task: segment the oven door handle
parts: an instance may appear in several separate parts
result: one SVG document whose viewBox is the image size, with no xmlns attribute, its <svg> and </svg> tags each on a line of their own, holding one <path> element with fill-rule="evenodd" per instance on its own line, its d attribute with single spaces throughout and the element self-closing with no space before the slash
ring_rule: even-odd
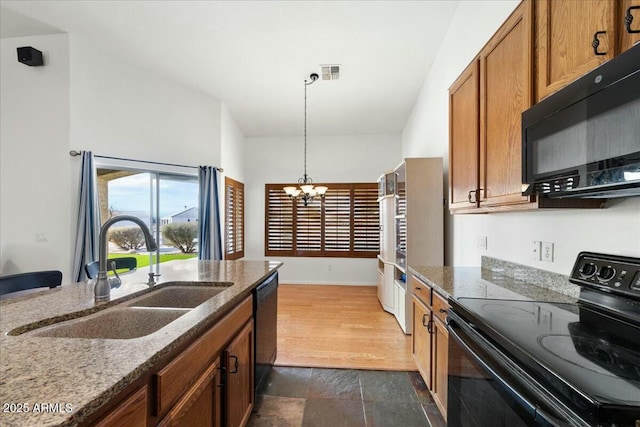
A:
<svg viewBox="0 0 640 427">
<path fill-rule="evenodd" d="M 453 336 L 463 348 L 492 378 L 502 385 L 515 400 L 526 410 L 531 414 L 532 419 L 535 419 L 536 415 L 537 409 L 533 404 L 522 395 L 493 369 L 476 353 L 470 347 L 455 330 L 451 323 L 448 328 L 450 336 Z"/>
</svg>

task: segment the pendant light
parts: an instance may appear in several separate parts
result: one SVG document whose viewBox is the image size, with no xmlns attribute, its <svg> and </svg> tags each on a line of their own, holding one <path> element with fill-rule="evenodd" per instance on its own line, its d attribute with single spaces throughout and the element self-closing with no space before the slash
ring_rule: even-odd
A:
<svg viewBox="0 0 640 427">
<path fill-rule="evenodd" d="M 307 173 L 307 87 L 315 82 L 319 77 L 319 75 L 313 72 L 310 76 L 310 81 L 305 80 L 304 83 L 304 138 L 304 172 L 303 177 L 298 179 L 298 187 L 292 186 L 288 186 L 283 188 L 286 193 L 294 202 L 300 199 L 303 201 L 305 206 L 306 206 L 318 196 L 322 198 L 324 197 L 328 187 L 324 186 L 314 186 L 312 178 Z"/>
</svg>

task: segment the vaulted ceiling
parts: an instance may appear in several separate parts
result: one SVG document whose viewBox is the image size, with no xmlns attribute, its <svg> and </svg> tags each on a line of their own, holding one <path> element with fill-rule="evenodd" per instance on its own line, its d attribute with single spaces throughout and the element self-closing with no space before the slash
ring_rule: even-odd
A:
<svg viewBox="0 0 640 427">
<path fill-rule="evenodd" d="M 310 133 L 321 135 L 393 133 L 401 132 L 411 111 L 429 68 L 458 4 L 458 0 L 434 1 L 74 1 L 2 1 L 1 28 L 3 37 L 60 32 L 90 39 L 97 49 L 106 49 L 225 102 L 246 136 L 301 135 L 303 127 L 304 80 L 322 64 L 341 64 L 341 75 L 338 80 L 317 82 L 308 88 L 308 128 Z"/>
</svg>

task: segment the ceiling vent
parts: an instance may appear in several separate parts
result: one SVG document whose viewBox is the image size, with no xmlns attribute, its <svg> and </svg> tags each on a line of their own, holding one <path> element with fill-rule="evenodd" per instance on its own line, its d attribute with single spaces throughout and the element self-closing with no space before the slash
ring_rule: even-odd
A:
<svg viewBox="0 0 640 427">
<path fill-rule="evenodd" d="M 340 65 L 336 64 L 337 65 L 321 65 L 321 70 L 322 80 L 338 80 L 340 76 Z"/>
</svg>

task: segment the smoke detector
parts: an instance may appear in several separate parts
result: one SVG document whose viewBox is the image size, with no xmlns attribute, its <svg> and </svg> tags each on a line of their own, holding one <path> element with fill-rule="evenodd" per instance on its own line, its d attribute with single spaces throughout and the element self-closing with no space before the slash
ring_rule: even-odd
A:
<svg viewBox="0 0 640 427">
<path fill-rule="evenodd" d="M 338 80 L 340 76 L 340 65 L 338 64 L 335 64 L 331 65 L 321 65 L 321 70 L 322 80 Z"/>
</svg>

